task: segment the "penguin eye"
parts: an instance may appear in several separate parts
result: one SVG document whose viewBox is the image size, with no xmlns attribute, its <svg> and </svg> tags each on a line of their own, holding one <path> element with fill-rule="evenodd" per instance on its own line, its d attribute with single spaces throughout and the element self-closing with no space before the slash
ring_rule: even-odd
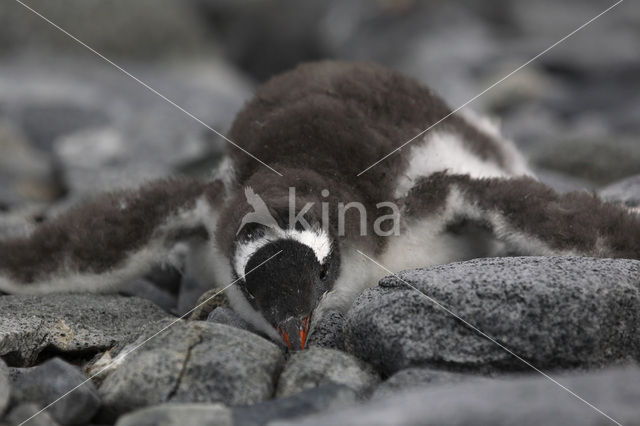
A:
<svg viewBox="0 0 640 426">
<path fill-rule="evenodd" d="M 328 264 L 324 264 L 323 266 L 322 264 L 322 268 L 319 274 L 320 279 L 324 281 L 327 278 L 328 274 Z"/>
</svg>

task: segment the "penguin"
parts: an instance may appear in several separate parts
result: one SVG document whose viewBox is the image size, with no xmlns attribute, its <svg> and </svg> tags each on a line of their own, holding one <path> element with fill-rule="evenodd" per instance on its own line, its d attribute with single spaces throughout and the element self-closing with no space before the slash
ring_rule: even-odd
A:
<svg viewBox="0 0 640 426">
<path fill-rule="evenodd" d="M 469 113 L 453 112 L 439 96 L 410 78 L 372 63 L 325 61 L 300 65 L 267 81 L 237 115 L 227 136 L 237 145 L 230 145 L 218 170 L 206 179 L 171 178 L 148 183 L 137 188 L 105 194 L 39 225 L 29 235 L 0 241 L 0 290 L 18 295 L 62 291 L 114 291 L 161 262 L 174 262 L 182 253 L 186 272 L 211 287 L 225 288 L 232 308 L 260 332 L 293 351 L 304 348 L 318 318 L 330 310 L 346 311 L 362 291 L 375 283 L 388 272 L 484 257 L 521 255 L 586 256 L 640 259 L 640 217 L 621 206 L 608 203 L 587 192 L 559 194 L 537 180 L 523 157 L 490 120 Z"/>
</svg>

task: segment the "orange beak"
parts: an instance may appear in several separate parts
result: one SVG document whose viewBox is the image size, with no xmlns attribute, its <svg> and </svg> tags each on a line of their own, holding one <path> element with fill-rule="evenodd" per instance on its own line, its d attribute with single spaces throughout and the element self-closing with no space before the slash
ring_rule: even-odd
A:
<svg viewBox="0 0 640 426">
<path fill-rule="evenodd" d="M 308 336 L 310 319 L 310 314 L 301 319 L 295 318 L 291 318 L 284 322 L 276 328 L 281 335 L 286 345 L 291 352 L 298 350 L 304 350 L 306 346 L 306 341 Z"/>
</svg>

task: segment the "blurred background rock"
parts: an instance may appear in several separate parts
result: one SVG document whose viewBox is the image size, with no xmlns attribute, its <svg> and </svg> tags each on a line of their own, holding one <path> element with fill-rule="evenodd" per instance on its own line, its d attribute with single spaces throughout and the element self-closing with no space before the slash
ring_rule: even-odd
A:
<svg viewBox="0 0 640 426">
<path fill-rule="evenodd" d="M 111 0 L 24 0 L 30 6 L 221 132 L 227 131 L 234 116 L 260 82 L 303 61 L 328 58 L 374 61 L 407 74 L 438 91 L 455 108 L 614 3 L 594 0 L 539 1 L 503 0 L 480 2 L 469 0 Z M 5 234 L 24 232 L 30 224 L 20 218 L 42 219 L 102 190 L 126 186 L 173 173 L 209 173 L 222 156 L 223 140 L 14 1 L 5 0 L 0 9 L 0 209 L 4 211 L 0 224 Z M 596 189 L 640 171 L 640 3 L 628 0 L 471 104 L 471 108 L 500 120 L 504 132 L 524 150 L 544 180 L 563 191 L 576 188 Z"/>
</svg>

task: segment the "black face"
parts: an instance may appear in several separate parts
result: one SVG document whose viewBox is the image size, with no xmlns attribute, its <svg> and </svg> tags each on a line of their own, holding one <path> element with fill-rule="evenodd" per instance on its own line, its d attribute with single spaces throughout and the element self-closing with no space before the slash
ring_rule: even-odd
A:
<svg viewBox="0 0 640 426">
<path fill-rule="evenodd" d="M 245 269 L 245 273 L 250 271 L 242 285 L 244 293 L 254 308 L 261 312 L 272 325 L 279 330 L 290 349 L 304 349 L 311 314 L 318 304 L 323 294 L 331 289 L 338 275 L 339 257 L 333 251 L 321 265 L 312 249 L 306 245 L 290 239 L 283 239 L 268 244 L 257 251 L 249 260 Z M 255 268 L 280 251 L 281 253 L 259 267 Z"/>
</svg>

